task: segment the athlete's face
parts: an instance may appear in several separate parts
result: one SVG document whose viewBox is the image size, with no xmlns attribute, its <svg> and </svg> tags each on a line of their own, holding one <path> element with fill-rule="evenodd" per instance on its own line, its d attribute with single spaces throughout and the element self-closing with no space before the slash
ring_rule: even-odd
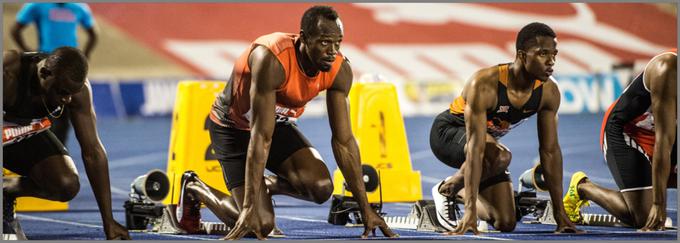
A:
<svg viewBox="0 0 680 243">
<path fill-rule="evenodd" d="M 523 57 L 524 67 L 525 71 L 535 78 L 544 81 L 549 79 L 553 72 L 553 69 L 558 51 L 556 47 L 557 43 L 556 38 L 545 36 L 538 36 L 536 39 L 536 44 L 532 46 L 525 51 L 520 51 Z"/>
<path fill-rule="evenodd" d="M 343 28 L 342 23 L 339 18 L 334 21 L 321 17 L 318 22 L 316 33 L 302 33 L 305 37 L 305 45 L 307 46 L 306 51 L 309 58 L 317 69 L 324 72 L 329 72 L 338 53 L 343 36 Z"/>
<path fill-rule="evenodd" d="M 68 78 L 64 77 L 56 72 L 52 71 L 47 66 L 40 69 L 40 82 L 42 90 L 45 95 L 46 101 L 49 105 L 54 106 L 58 106 L 65 105 L 71 102 L 72 96 L 77 93 L 82 89 L 84 82 L 77 82 L 73 81 Z"/>
</svg>

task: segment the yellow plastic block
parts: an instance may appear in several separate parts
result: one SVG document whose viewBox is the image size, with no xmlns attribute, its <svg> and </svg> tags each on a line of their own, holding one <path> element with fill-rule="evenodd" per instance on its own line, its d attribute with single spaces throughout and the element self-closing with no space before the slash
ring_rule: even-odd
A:
<svg viewBox="0 0 680 243">
<path fill-rule="evenodd" d="M 216 97 L 225 88 L 226 82 L 220 81 L 182 81 L 178 84 L 173 114 L 172 128 L 171 132 L 167 168 L 167 174 L 171 183 L 169 195 L 164 199 L 163 204 L 178 204 L 181 184 L 181 175 L 185 170 L 194 170 L 205 183 L 225 193 L 229 194 L 224 181 L 220 164 L 216 159 L 212 148 L 208 129 L 210 108 Z"/>
<path fill-rule="evenodd" d="M 15 210 L 18 212 L 24 212 L 47 211 L 64 211 L 68 210 L 68 202 L 64 202 L 54 201 L 32 197 L 17 197 L 17 202 Z M 18 175 L 8 170 L 3 169 L 3 177 L 7 178 L 12 177 L 17 177 Z"/>
<path fill-rule="evenodd" d="M 409 149 L 402 116 L 400 110 L 395 86 L 390 83 L 381 82 L 377 83 L 355 83 L 349 93 L 351 124 L 353 133 L 358 143 L 361 155 L 361 163 L 370 165 L 379 172 L 381 180 L 383 202 L 412 202 L 422 199 L 421 179 L 420 172 L 412 169 Z M 344 178 L 337 168 L 333 175 L 334 181 L 334 194 L 339 195 L 352 196 L 349 191 L 343 190 Z M 380 187 L 373 192 L 367 192 L 368 202 L 373 203 L 380 201 L 379 195 Z"/>
</svg>

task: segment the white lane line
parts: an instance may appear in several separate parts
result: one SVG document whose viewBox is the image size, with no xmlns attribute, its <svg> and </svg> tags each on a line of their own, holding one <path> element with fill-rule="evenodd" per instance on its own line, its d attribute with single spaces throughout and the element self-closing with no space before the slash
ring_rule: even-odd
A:
<svg viewBox="0 0 680 243">
<path fill-rule="evenodd" d="M 138 165 L 143 164 L 154 163 L 158 162 L 158 159 L 165 159 L 167 156 L 167 152 L 158 152 L 136 156 L 127 157 L 127 158 L 113 160 L 109 160 L 109 171 L 123 167 Z M 129 190 L 126 190 L 112 186 L 111 187 L 111 193 L 124 196 L 129 196 Z M 81 176 L 82 183 L 89 185 L 89 179 L 85 176 Z"/>
<path fill-rule="evenodd" d="M 328 223 L 328 221 L 324 220 L 313 219 L 296 217 L 292 216 L 277 215 L 276 218 L 281 218 L 285 219 L 301 221 L 306 222 L 315 222 Z"/>
<path fill-rule="evenodd" d="M 65 221 L 61 220 L 43 217 L 29 215 L 23 214 L 17 214 L 21 220 L 27 220 L 42 221 L 44 222 L 57 223 L 78 226 L 82 227 L 95 228 L 103 228 L 103 226 L 99 225 L 88 224 L 82 223 Z M 205 238 L 183 235 L 162 234 L 154 232 L 133 232 L 136 233 L 142 233 L 158 235 L 173 237 L 178 238 L 194 239 L 199 240 L 214 240 L 210 238 Z"/>
<path fill-rule="evenodd" d="M 433 152 L 432 154 L 431 150 L 423 150 L 421 151 L 415 152 L 411 154 L 411 160 L 418 160 L 423 159 L 429 157 L 434 157 Z"/>
<path fill-rule="evenodd" d="M 110 189 L 112 194 L 122 195 L 125 196 L 129 196 L 130 191 L 128 191 L 112 186 L 111 185 L 111 189 Z"/>
<path fill-rule="evenodd" d="M 166 160 L 168 155 L 168 152 L 158 152 L 152 153 L 142 155 L 127 157 L 122 159 L 110 160 L 109 163 L 109 169 L 115 169 L 130 166 L 143 164 L 154 163 L 161 159 Z"/>
<path fill-rule="evenodd" d="M 421 175 L 421 180 L 422 182 L 426 182 L 434 185 L 442 181 L 444 179 L 440 178 L 436 178 L 428 176 Z"/>
<path fill-rule="evenodd" d="M 18 218 L 22 219 L 40 221 L 55 223 L 59 223 L 77 226 L 92 228 L 103 228 L 103 226 L 74 222 L 65 221 L 61 220 L 43 217 L 34 216 L 23 214 L 17 214 Z"/>
<path fill-rule="evenodd" d="M 431 238 L 440 239 L 461 240 L 461 238 L 471 238 L 493 240 L 513 240 L 511 239 L 486 236 L 466 235 L 446 235 L 442 233 L 428 232 L 417 232 L 419 233 L 423 233 L 424 235 L 405 236 L 401 235 L 394 240 L 405 239 L 426 239 Z M 320 238 L 314 239 L 306 238 L 303 240 L 355 240 L 352 238 Z M 291 230 L 292 232 L 299 233 L 304 233 L 313 235 L 317 235 L 320 233 L 318 231 L 304 230 Z M 392 240 L 391 238 L 387 238 L 378 233 L 377 232 L 376 237 L 369 235 L 369 239 L 380 240 Z M 415 232 L 417 231 L 410 230 L 396 229 L 402 231 L 410 231 Z"/>
</svg>

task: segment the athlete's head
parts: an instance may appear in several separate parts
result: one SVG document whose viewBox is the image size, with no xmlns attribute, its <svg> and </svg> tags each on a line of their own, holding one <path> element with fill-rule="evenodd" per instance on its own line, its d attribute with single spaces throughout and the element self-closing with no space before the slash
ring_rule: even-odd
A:
<svg viewBox="0 0 680 243">
<path fill-rule="evenodd" d="M 516 60 L 521 62 L 525 72 L 534 78 L 545 81 L 552 75 L 552 68 L 555 63 L 555 59 L 558 51 L 556 47 L 557 43 L 556 33 L 548 26 L 542 23 L 534 22 L 523 27 L 519 32 L 516 41 L 516 49 L 517 53 Z"/>
<path fill-rule="evenodd" d="M 306 10 L 302 18 L 301 23 L 300 38 L 304 45 L 304 49 L 305 53 L 318 70 L 326 72 L 330 70 L 338 52 L 343 38 L 343 25 L 337 13 L 332 7 L 326 6 L 315 6 Z"/>
<path fill-rule="evenodd" d="M 38 76 L 40 83 L 42 93 L 45 95 L 46 101 L 53 105 L 62 105 L 71 102 L 71 96 L 80 91 L 84 84 L 88 70 L 88 65 L 86 57 L 78 49 L 70 47 L 61 47 L 56 49 L 44 60 L 42 65 L 39 65 Z"/>
</svg>

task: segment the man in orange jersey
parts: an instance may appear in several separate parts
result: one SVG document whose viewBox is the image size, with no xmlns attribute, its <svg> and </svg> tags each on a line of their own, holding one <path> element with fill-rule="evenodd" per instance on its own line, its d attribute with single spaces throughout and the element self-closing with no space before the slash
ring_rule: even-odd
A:
<svg viewBox="0 0 680 243">
<path fill-rule="evenodd" d="M 332 137 L 331 141 L 336 161 L 345 178 L 354 197 L 359 204 L 365 230 L 362 237 L 367 237 L 369 233 L 377 227 L 388 237 L 396 237 L 383 220 L 368 204 L 360 165 L 358 145 L 351 131 L 347 98 L 353 76 L 349 62 L 339 51 L 343 35 L 343 25 L 334 9 L 326 6 L 315 6 L 307 10 L 302 17 L 300 34 L 291 34 L 277 32 L 259 37 L 238 59 L 225 89 L 216 99 L 211 109 L 209 130 L 214 150 L 222 169 L 231 197 L 206 185 L 192 172 L 184 173 L 182 180 L 182 191 L 177 214 L 181 227 L 190 232 L 198 231 L 199 207 L 201 201 L 224 222 L 237 222 L 225 239 L 237 239 L 253 233 L 258 239 L 263 239 L 274 229 L 275 223 L 271 195 L 282 194 L 321 204 L 330 198 L 333 188 L 330 174 L 319 154 L 297 128 L 295 121 L 304 111 L 305 104 L 325 89 Z M 274 176 L 263 176 L 265 168 L 273 172 Z"/>
<path fill-rule="evenodd" d="M 623 222 L 644 231 L 664 230 L 666 217 L 666 188 L 676 188 L 677 180 L 677 149 L 676 145 L 677 115 L 676 111 L 677 92 L 677 49 L 657 55 L 651 59 L 643 71 L 629 85 L 618 99 L 610 107 L 604 118 L 600 140 L 605 159 L 620 191 L 608 189 L 597 185 L 588 179 L 585 173 L 579 171 L 572 176 L 569 188 L 564 199 L 565 208 L 570 219 L 575 222 L 583 221 L 580 211 L 581 206 L 587 205 L 587 200 L 592 200 Z"/>
<path fill-rule="evenodd" d="M 557 113 L 560 102 L 560 95 L 557 85 L 551 77 L 557 51 L 556 35 L 550 27 L 541 23 L 531 23 L 522 28 L 518 34 L 516 42 L 516 57 L 514 62 L 481 69 L 472 76 L 463 89 L 461 95 L 452 102 L 450 108 L 438 115 L 433 124 L 430 135 L 430 145 L 435 156 L 445 164 L 459 169 L 456 174 L 435 185 L 432 190 L 439 223 L 454 234 L 463 234 L 470 230 L 477 235 L 477 217 L 481 218 L 498 230 L 505 232 L 513 231 L 517 222 L 512 186 L 507 169 L 511 159 L 511 151 L 497 140 L 532 115 L 538 113 L 538 132 L 540 160 L 554 209 L 554 217 L 557 223 L 556 233 L 580 232 L 568 218 L 561 202 L 562 190 L 562 158 L 557 135 Z M 465 213 L 460 222 L 456 222 L 454 209 L 456 196 L 463 196 Z"/>
</svg>

